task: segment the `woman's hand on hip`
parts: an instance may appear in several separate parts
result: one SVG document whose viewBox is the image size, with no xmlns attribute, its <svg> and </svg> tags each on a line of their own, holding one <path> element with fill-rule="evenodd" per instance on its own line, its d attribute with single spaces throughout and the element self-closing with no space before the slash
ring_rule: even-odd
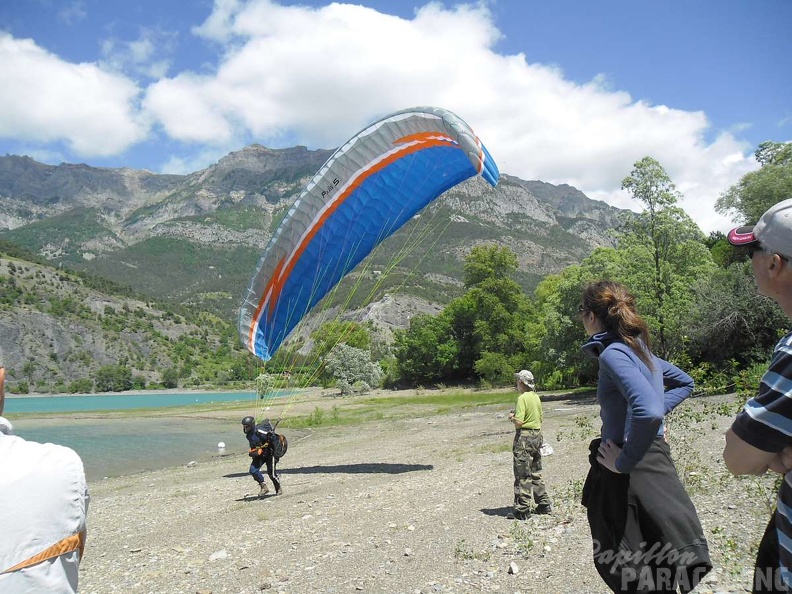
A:
<svg viewBox="0 0 792 594">
<path fill-rule="evenodd" d="M 608 440 L 605 442 L 601 443 L 598 449 L 598 454 L 597 459 L 600 464 L 612 472 L 616 473 L 620 473 L 616 467 L 616 460 L 623 450 L 618 446 L 612 440 Z"/>
</svg>

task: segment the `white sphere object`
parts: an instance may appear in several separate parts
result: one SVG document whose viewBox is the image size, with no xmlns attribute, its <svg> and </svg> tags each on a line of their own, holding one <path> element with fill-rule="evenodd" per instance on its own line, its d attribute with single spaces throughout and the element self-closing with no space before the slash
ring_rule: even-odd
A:
<svg viewBox="0 0 792 594">
<path fill-rule="evenodd" d="M 225 443 L 221 441 L 217 445 L 217 447 L 221 449 L 224 448 L 225 448 Z"/>
</svg>

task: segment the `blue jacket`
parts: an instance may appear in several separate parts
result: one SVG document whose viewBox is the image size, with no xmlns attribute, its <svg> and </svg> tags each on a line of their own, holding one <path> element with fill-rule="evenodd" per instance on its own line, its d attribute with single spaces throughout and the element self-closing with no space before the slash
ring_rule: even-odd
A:
<svg viewBox="0 0 792 594">
<path fill-rule="evenodd" d="M 664 434 L 664 417 L 693 392 L 694 382 L 690 376 L 669 362 L 652 355 L 653 369 L 649 368 L 630 347 L 608 332 L 594 334 L 582 347 L 583 351 L 590 356 L 599 359 L 599 372 L 597 395 L 602 423 L 601 436 L 603 441 L 610 439 L 623 447 L 622 452 L 616 461 L 616 468 L 623 473 L 630 472 L 643 457 L 654 439 Z"/>
</svg>

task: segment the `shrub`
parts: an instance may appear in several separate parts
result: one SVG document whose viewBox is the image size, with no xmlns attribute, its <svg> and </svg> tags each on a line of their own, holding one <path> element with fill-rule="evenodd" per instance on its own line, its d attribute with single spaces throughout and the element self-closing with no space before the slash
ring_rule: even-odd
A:
<svg viewBox="0 0 792 594">
<path fill-rule="evenodd" d="M 353 384 L 352 389 L 353 393 L 361 395 L 367 394 L 371 392 L 371 386 L 364 381 L 358 380 Z"/>
<path fill-rule="evenodd" d="M 81 378 L 71 382 L 67 388 L 67 392 L 73 394 L 85 394 L 93 392 L 93 381 L 88 378 Z"/>
<path fill-rule="evenodd" d="M 14 390 L 8 390 L 21 394 L 29 394 L 29 385 L 27 381 L 23 380 L 17 382 L 16 386 Z"/>
</svg>

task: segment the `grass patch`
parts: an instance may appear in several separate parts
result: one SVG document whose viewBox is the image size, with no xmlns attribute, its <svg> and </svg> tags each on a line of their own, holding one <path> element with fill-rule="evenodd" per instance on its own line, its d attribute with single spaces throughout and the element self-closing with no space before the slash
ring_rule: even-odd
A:
<svg viewBox="0 0 792 594">
<path fill-rule="evenodd" d="M 490 551 L 482 551 L 473 549 L 464 539 L 462 539 L 456 543 L 454 550 L 454 558 L 461 560 L 470 560 L 489 561 L 492 555 Z"/>
<path fill-rule="evenodd" d="M 505 441 L 501 443 L 493 443 L 484 445 L 477 448 L 477 453 L 492 453 L 496 454 L 503 453 L 512 453 L 513 445 L 511 441 Z"/>
<path fill-rule="evenodd" d="M 368 422 L 404 420 L 421 416 L 438 416 L 473 408 L 500 405 L 511 405 L 515 395 L 510 392 L 480 392 L 468 393 L 451 391 L 443 394 L 419 394 L 408 396 L 394 396 L 388 395 L 377 397 L 349 398 L 334 406 L 332 412 L 329 416 L 318 407 L 306 415 L 295 415 L 284 418 L 279 426 L 295 429 L 318 426 L 345 426 L 356 425 Z"/>
<path fill-rule="evenodd" d="M 527 556 L 534 547 L 535 544 L 531 529 L 531 524 L 528 522 L 513 521 L 510 530 L 510 535 L 514 542 L 516 548 L 519 553 L 524 556 Z"/>
</svg>

